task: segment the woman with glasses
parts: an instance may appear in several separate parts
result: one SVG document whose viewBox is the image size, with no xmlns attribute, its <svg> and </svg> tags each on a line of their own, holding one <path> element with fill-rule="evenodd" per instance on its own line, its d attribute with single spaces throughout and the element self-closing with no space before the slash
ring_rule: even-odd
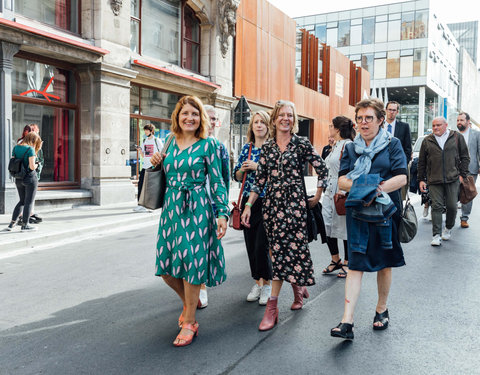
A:
<svg viewBox="0 0 480 375">
<path fill-rule="evenodd" d="M 356 134 L 353 122 L 348 118 L 344 116 L 337 116 L 332 120 L 332 124 L 329 125 L 329 138 L 334 139 L 334 144 L 331 151 L 325 160 L 329 172 L 326 187 L 322 204 L 322 214 L 325 226 L 327 238 L 327 244 L 332 258 L 330 264 L 321 272 L 325 275 L 332 274 L 335 270 L 340 270 L 337 276 L 344 279 L 347 276 L 348 266 L 347 233 L 345 216 L 337 214 L 335 206 L 334 197 L 336 193 L 341 193 L 338 188 L 338 174 L 340 166 L 340 161 L 346 145 L 351 143 Z M 344 250 L 344 260 L 343 264 L 339 254 L 338 239 L 343 240 Z"/>
<path fill-rule="evenodd" d="M 399 267 L 405 265 L 402 248 L 398 239 L 397 229 L 400 221 L 401 205 L 400 188 L 407 183 L 407 163 L 400 141 L 389 134 L 382 126 L 385 116 L 384 103 L 377 99 L 365 99 L 357 103 L 355 110 L 358 134 L 353 143 L 346 145 L 341 161 L 338 184 L 340 189 L 350 192 L 346 204 L 347 210 L 346 219 L 348 236 L 349 270 L 346 280 L 345 292 L 344 311 L 340 324 L 331 330 L 331 336 L 347 339 L 354 339 L 353 326 L 354 311 L 360 291 L 363 272 L 377 272 L 378 297 L 373 324 L 373 330 L 385 330 L 389 323 L 389 315 L 387 303 L 392 277 L 392 267 Z"/>
<path fill-rule="evenodd" d="M 291 310 L 302 309 L 304 298 L 310 297 L 305 287 L 315 284 L 313 266 L 308 246 L 307 219 L 307 202 L 303 173 L 305 162 L 309 162 L 315 169 L 318 175 L 318 187 L 315 196 L 307 200 L 310 207 L 315 206 L 320 199 L 328 172 L 325 163 L 308 140 L 295 134 L 298 130 L 298 119 L 294 104 L 287 101 L 278 101 L 272 111 L 270 122 L 270 131 L 273 138 L 265 143 L 262 147 L 254 184 L 242 215 L 242 223 L 249 228 L 252 214 L 251 209 L 257 199 L 266 187 L 262 210 L 270 251 L 273 275 L 271 296 L 268 300 L 266 309 L 258 330 L 265 331 L 271 329 L 278 321 L 278 312 L 277 303 L 279 294 L 284 280 L 292 284 L 294 299 Z"/>
</svg>

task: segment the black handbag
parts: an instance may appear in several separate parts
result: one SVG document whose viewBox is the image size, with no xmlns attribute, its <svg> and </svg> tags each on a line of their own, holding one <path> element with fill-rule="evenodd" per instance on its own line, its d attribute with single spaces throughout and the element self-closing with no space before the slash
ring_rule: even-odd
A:
<svg viewBox="0 0 480 375">
<path fill-rule="evenodd" d="M 145 172 L 144 180 L 138 204 L 148 209 L 156 210 L 163 207 L 166 188 L 166 175 L 164 169 L 164 159 L 160 163 L 153 168 L 146 169 Z M 165 154 L 174 137 L 172 133 L 167 140 L 161 152 L 163 154 Z"/>
<path fill-rule="evenodd" d="M 418 224 L 417 218 L 414 207 L 411 205 L 410 200 L 408 196 L 408 191 L 407 193 L 405 205 L 402 211 L 400 224 L 398 230 L 398 235 L 400 243 L 407 243 L 411 241 L 415 236 L 417 232 Z"/>
</svg>

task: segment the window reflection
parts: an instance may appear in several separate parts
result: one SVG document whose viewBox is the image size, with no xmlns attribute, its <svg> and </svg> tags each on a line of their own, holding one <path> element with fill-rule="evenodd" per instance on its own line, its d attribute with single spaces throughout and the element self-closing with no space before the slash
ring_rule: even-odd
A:
<svg viewBox="0 0 480 375">
<path fill-rule="evenodd" d="M 387 71 L 386 78 L 398 78 L 400 75 L 400 51 L 396 50 L 397 51 L 389 51 L 387 55 Z"/>
<path fill-rule="evenodd" d="M 319 42 L 324 43 L 326 43 L 326 25 L 317 25 L 315 28 L 315 35 L 319 40 Z"/>
<path fill-rule="evenodd" d="M 73 32 L 78 34 L 78 0 L 15 0 L 14 5 L 15 12 L 29 18 Z"/>
<path fill-rule="evenodd" d="M 338 42 L 337 46 L 339 47 L 348 46 L 350 45 L 350 22 L 349 20 L 347 21 L 340 21 L 338 25 Z"/>
<path fill-rule="evenodd" d="M 415 35 L 414 30 L 414 12 L 407 12 L 402 14 L 401 36 L 401 39 L 404 40 L 413 39 Z"/>
<path fill-rule="evenodd" d="M 426 11 L 417 11 L 415 17 L 415 38 L 425 38 L 427 37 L 428 17 L 428 11 L 424 10 Z"/>
<path fill-rule="evenodd" d="M 375 28 L 375 21 L 374 17 L 368 17 L 370 18 L 365 18 L 363 19 L 362 40 L 362 44 L 373 44 L 374 42 Z"/>
</svg>

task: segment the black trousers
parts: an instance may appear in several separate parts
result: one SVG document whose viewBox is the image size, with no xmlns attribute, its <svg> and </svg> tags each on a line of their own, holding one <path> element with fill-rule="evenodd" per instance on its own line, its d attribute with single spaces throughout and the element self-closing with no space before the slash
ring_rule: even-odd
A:
<svg viewBox="0 0 480 375">
<path fill-rule="evenodd" d="M 12 216 L 12 221 L 16 221 L 20 215 L 23 209 L 22 219 L 23 223 L 28 223 L 30 215 L 31 215 L 36 193 L 38 185 L 38 181 L 36 173 L 33 171 L 28 174 L 22 179 L 15 179 L 16 188 L 19 195 L 20 200 L 15 207 Z"/>
<path fill-rule="evenodd" d="M 139 201 L 141 192 L 143 187 L 143 183 L 145 174 L 145 169 L 142 168 L 142 169 L 139 174 L 138 186 L 138 190 L 137 201 Z"/>
<path fill-rule="evenodd" d="M 327 245 L 329 249 L 331 255 L 338 255 L 339 253 L 338 242 L 336 238 L 328 237 L 327 238 Z M 344 248 L 344 260 L 348 262 L 348 244 L 347 240 L 343 240 Z"/>
<path fill-rule="evenodd" d="M 269 251 L 268 241 L 265 229 L 263 224 L 262 203 L 262 198 L 259 197 L 251 208 L 250 228 L 244 228 L 244 237 L 249 260 L 252 278 L 256 280 L 262 279 L 267 280 L 271 280 L 273 276 L 272 273 L 272 266 Z M 243 209 L 248 199 L 247 197 L 242 197 L 241 208 Z"/>
</svg>

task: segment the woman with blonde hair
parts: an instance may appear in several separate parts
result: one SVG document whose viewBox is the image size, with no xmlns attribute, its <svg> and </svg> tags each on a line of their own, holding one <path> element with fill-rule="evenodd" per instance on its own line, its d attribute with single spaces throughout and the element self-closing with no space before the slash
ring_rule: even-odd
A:
<svg viewBox="0 0 480 375">
<path fill-rule="evenodd" d="M 42 141 L 39 135 L 34 132 L 29 132 L 23 136 L 22 142 L 14 147 L 12 151 L 12 156 L 22 159 L 23 166 L 25 169 L 26 173 L 23 178 L 15 178 L 15 183 L 18 193 L 20 199 L 14 209 L 11 221 L 6 230 L 10 231 L 14 228 L 23 208 L 21 228 L 22 231 L 34 231 L 38 229 L 34 226 L 29 225 L 29 221 L 38 185 L 38 180 L 35 171 L 37 167 L 36 160 L 36 156 L 42 145 Z"/>
<path fill-rule="evenodd" d="M 242 223 L 249 228 L 254 203 L 266 188 L 262 210 L 271 256 L 273 275 L 271 296 L 268 300 L 263 319 L 259 326 L 260 331 L 272 329 L 278 321 L 278 312 L 277 303 L 279 294 L 284 281 L 291 282 L 294 298 L 291 310 L 302 309 L 303 299 L 310 297 L 305 287 L 315 284 L 313 265 L 308 247 L 307 216 L 307 204 L 312 208 L 319 202 L 328 173 L 325 163 L 308 139 L 296 135 L 299 126 L 294 103 L 281 100 L 276 103 L 271 115 L 270 127 L 273 138 L 263 145 L 257 168 L 255 182 L 242 215 Z M 305 162 L 309 162 L 314 168 L 318 175 L 317 193 L 307 201 L 303 172 Z"/>
<path fill-rule="evenodd" d="M 243 231 L 251 272 L 251 276 L 256 281 L 247 297 L 247 301 L 252 302 L 259 301 L 259 305 L 266 305 L 271 293 L 270 281 L 272 278 L 272 272 L 271 261 L 269 256 L 267 235 L 264 227 L 262 211 L 262 203 L 265 191 L 265 188 L 259 196 L 251 208 L 251 212 L 250 227 L 244 227 Z M 262 146 L 269 137 L 269 128 L 270 116 L 264 111 L 257 111 L 252 114 L 247 133 L 247 143 L 243 146 L 233 173 L 235 180 L 241 182 L 245 179 L 240 208 L 243 210 L 250 194 L 255 178 Z"/>
<path fill-rule="evenodd" d="M 179 296 L 183 304 L 183 310 L 178 320 L 178 326 L 182 329 L 173 343 L 176 347 L 189 345 L 198 334 L 199 325 L 195 317 L 201 284 L 205 283 L 209 287 L 219 285 L 226 280 L 224 253 L 220 240 L 225 234 L 227 228 L 228 208 L 228 199 L 221 173 L 221 163 L 218 144 L 215 139 L 208 136 L 209 119 L 201 101 L 196 96 L 184 96 L 178 102 L 172 114 L 171 130 L 173 138 L 165 154 L 155 153 L 150 161 L 156 166 L 164 157 L 164 165 L 167 181 L 167 185 L 157 238 L 156 267 L 156 275 L 161 277 Z M 210 194 L 216 205 L 216 221 L 211 201 L 207 192 L 206 183 L 207 175 L 210 180 Z"/>
</svg>

